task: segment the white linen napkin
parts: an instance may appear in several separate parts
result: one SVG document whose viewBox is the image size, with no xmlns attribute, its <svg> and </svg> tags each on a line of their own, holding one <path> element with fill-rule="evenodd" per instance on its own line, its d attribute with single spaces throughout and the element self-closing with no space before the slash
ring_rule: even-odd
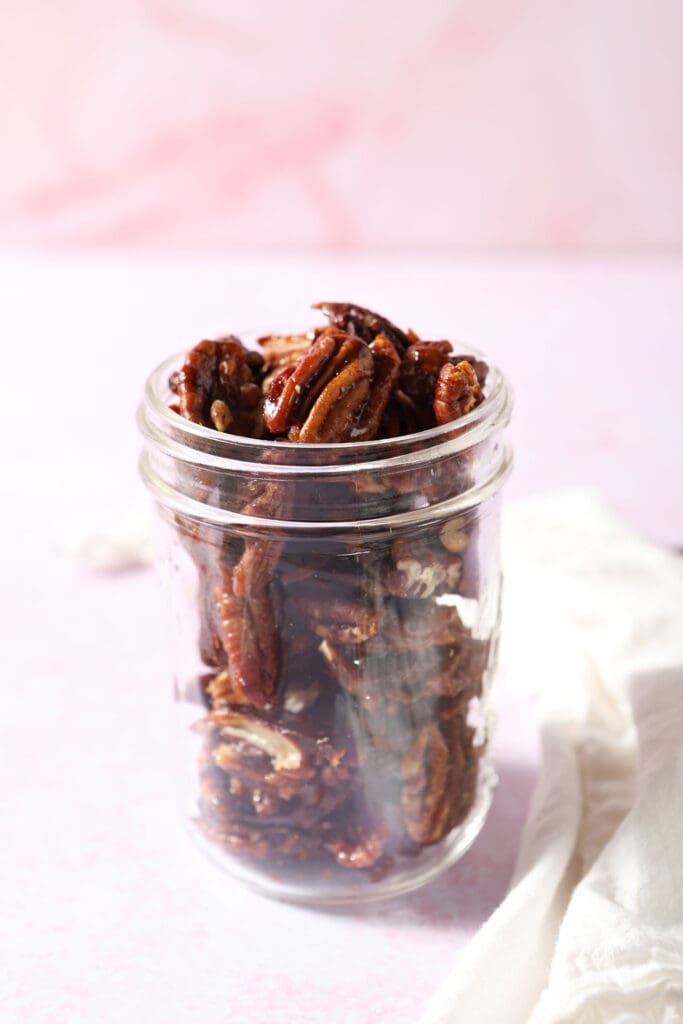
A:
<svg viewBox="0 0 683 1024">
<path fill-rule="evenodd" d="M 538 696 L 542 733 L 542 766 L 508 896 L 476 935 L 422 1016 L 421 1024 L 603 1024 L 672 1024 L 683 1020 L 683 559 L 642 541 L 608 514 L 596 496 L 584 493 L 567 493 L 510 504 L 506 509 L 503 544 L 505 577 L 503 656 L 515 685 L 530 686 Z"/>
</svg>

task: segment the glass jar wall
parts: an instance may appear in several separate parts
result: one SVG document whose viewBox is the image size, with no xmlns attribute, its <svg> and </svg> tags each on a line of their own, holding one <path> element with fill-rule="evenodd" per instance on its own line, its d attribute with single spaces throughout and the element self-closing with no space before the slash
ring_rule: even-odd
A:
<svg viewBox="0 0 683 1024">
<path fill-rule="evenodd" d="M 222 434 L 182 419 L 169 409 L 168 377 L 180 360 L 171 359 L 150 376 L 139 418 L 145 441 L 140 469 L 159 510 L 158 558 L 167 602 L 179 732 L 178 755 L 183 809 L 195 840 L 225 869 L 266 894 L 304 902 L 331 903 L 373 899 L 415 888 L 460 857 L 482 827 L 496 780 L 490 753 L 491 697 L 499 623 L 500 572 L 498 543 L 500 489 L 510 469 L 510 453 L 503 436 L 512 404 L 506 382 L 495 366 L 489 369 L 485 402 L 459 420 L 418 434 L 358 444 L 316 445 L 264 442 Z"/>
</svg>

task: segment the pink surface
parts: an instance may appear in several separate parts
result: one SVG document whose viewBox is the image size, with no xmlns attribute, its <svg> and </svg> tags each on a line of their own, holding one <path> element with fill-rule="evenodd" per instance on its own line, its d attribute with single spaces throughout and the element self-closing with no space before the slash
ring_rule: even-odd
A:
<svg viewBox="0 0 683 1024">
<path fill-rule="evenodd" d="M 496 356 L 513 381 L 518 396 L 513 429 L 518 463 L 510 494 L 580 483 L 598 486 L 621 514 L 656 539 L 683 542 L 680 379 L 683 368 L 683 278 L 681 264 L 557 263 L 546 264 L 297 262 L 152 263 L 84 260 L 6 262 L 0 268 L 0 319 L 6 386 L 0 413 L 3 419 L 3 686 L 0 696 L 4 841 L 0 846 L 0 1002 L 3 1022 L 158 1020 L 212 1024 L 225 1021 L 316 1024 L 409 1024 L 467 941 L 504 895 L 537 766 L 536 725 L 520 669 L 502 673 L 498 751 L 501 780 L 490 818 L 478 842 L 462 861 L 424 891 L 402 900 L 348 913 L 315 912 L 270 903 L 239 889 L 196 855 L 180 829 L 171 785 L 170 701 L 158 592 L 149 569 L 108 576 L 89 573 L 59 553 L 73 536 L 110 526 L 134 503 L 145 500 L 134 470 L 138 446 L 133 417 L 145 373 L 168 352 L 220 331 L 305 320 L 309 300 L 352 296 L 434 335 L 454 334 L 480 343 Z"/>
<path fill-rule="evenodd" d="M 683 6 L 676 0 L 578 0 L 564 4 L 533 0 L 425 0 L 417 6 L 402 0 L 318 4 L 297 0 L 241 4 L 207 0 L 121 0 L 110 4 L 57 0 L 49 4 L 5 4 L 0 49 L 4 85 L 0 113 L 3 159 L 0 174 L 0 243 L 66 246 L 278 247 L 295 245 L 366 249 L 536 246 L 562 249 L 667 247 L 683 243 L 683 63 L 680 59 Z"/>
</svg>

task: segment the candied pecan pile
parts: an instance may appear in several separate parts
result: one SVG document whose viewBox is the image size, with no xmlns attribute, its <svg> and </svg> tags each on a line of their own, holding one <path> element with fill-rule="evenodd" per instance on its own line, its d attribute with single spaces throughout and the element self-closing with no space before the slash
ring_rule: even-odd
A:
<svg viewBox="0 0 683 1024">
<path fill-rule="evenodd" d="M 265 439 L 282 439 L 305 443 L 343 443 L 395 437 L 454 421 L 466 414 L 482 402 L 487 366 L 471 356 L 454 353 L 450 341 L 421 341 L 413 331 L 405 332 L 371 311 L 343 303 L 321 303 L 313 307 L 323 311 L 331 323 L 300 335 L 285 336 L 273 335 L 259 339 L 262 352 L 247 350 L 234 335 L 214 341 L 202 341 L 189 353 L 182 368 L 171 376 L 170 385 L 178 398 L 172 407 L 185 418 L 219 431 Z"/>
<path fill-rule="evenodd" d="M 460 618 L 459 599 L 478 597 L 477 523 L 465 515 L 350 547 L 343 539 L 318 539 L 315 545 L 280 535 L 245 536 L 227 528 L 199 528 L 190 520 L 176 517 L 180 537 L 199 573 L 199 653 L 206 670 L 197 683 L 207 715 L 194 727 L 202 738 L 198 823 L 208 837 L 234 854 L 281 866 L 315 861 L 368 872 L 370 878 L 383 877 L 404 859 L 441 840 L 466 817 L 474 799 L 481 750 L 467 716 L 480 695 L 491 645 L 473 635 Z M 301 335 L 262 337 L 260 352 L 248 351 L 235 336 L 198 344 L 170 380 L 176 413 L 214 430 L 260 439 L 313 443 L 351 443 L 410 434 L 460 419 L 483 401 L 487 366 L 474 358 L 454 353 L 448 341 L 423 341 L 368 310 L 346 304 L 321 303 L 330 324 Z M 286 520 L 296 508 L 298 483 L 254 481 L 245 486 L 239 505 L 241 515 Z M 411 473 L 357 483 L 360 493 L 430 489 L 433 478 Z"/>
</svg>

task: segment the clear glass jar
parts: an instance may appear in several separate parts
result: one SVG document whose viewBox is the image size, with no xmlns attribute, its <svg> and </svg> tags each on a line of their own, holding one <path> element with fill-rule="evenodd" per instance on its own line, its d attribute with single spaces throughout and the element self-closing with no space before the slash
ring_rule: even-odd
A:
<svg viewBox="0 0 683 1024">
<path fill-rule="evenodd" d="M 491 684 L 496 662 L 500 603 L 499 496 L 512 462 L 503 434 L 511 409 L 511 392 L 501 372 L 489 364 L 484 403 L 459 420 L 418 434 L 357 444 L 322 445 L 263 442 L 221 433 L 189 422 L 170 410 L 169 375 L 183 360 L 174 356 L 150 375 L 138 418 L 145 440 L 140 469 L 158 508 L 158 558 L 167 605 L 178 724 L 182 803 L 192 835 L 214 862 L 264 894 L 300 902 L 343 903 L 381 898 L 419 887 L 463 854 L 483 825 L 496 779 L 488 744 L 492 722 Z"/>
</svg>

